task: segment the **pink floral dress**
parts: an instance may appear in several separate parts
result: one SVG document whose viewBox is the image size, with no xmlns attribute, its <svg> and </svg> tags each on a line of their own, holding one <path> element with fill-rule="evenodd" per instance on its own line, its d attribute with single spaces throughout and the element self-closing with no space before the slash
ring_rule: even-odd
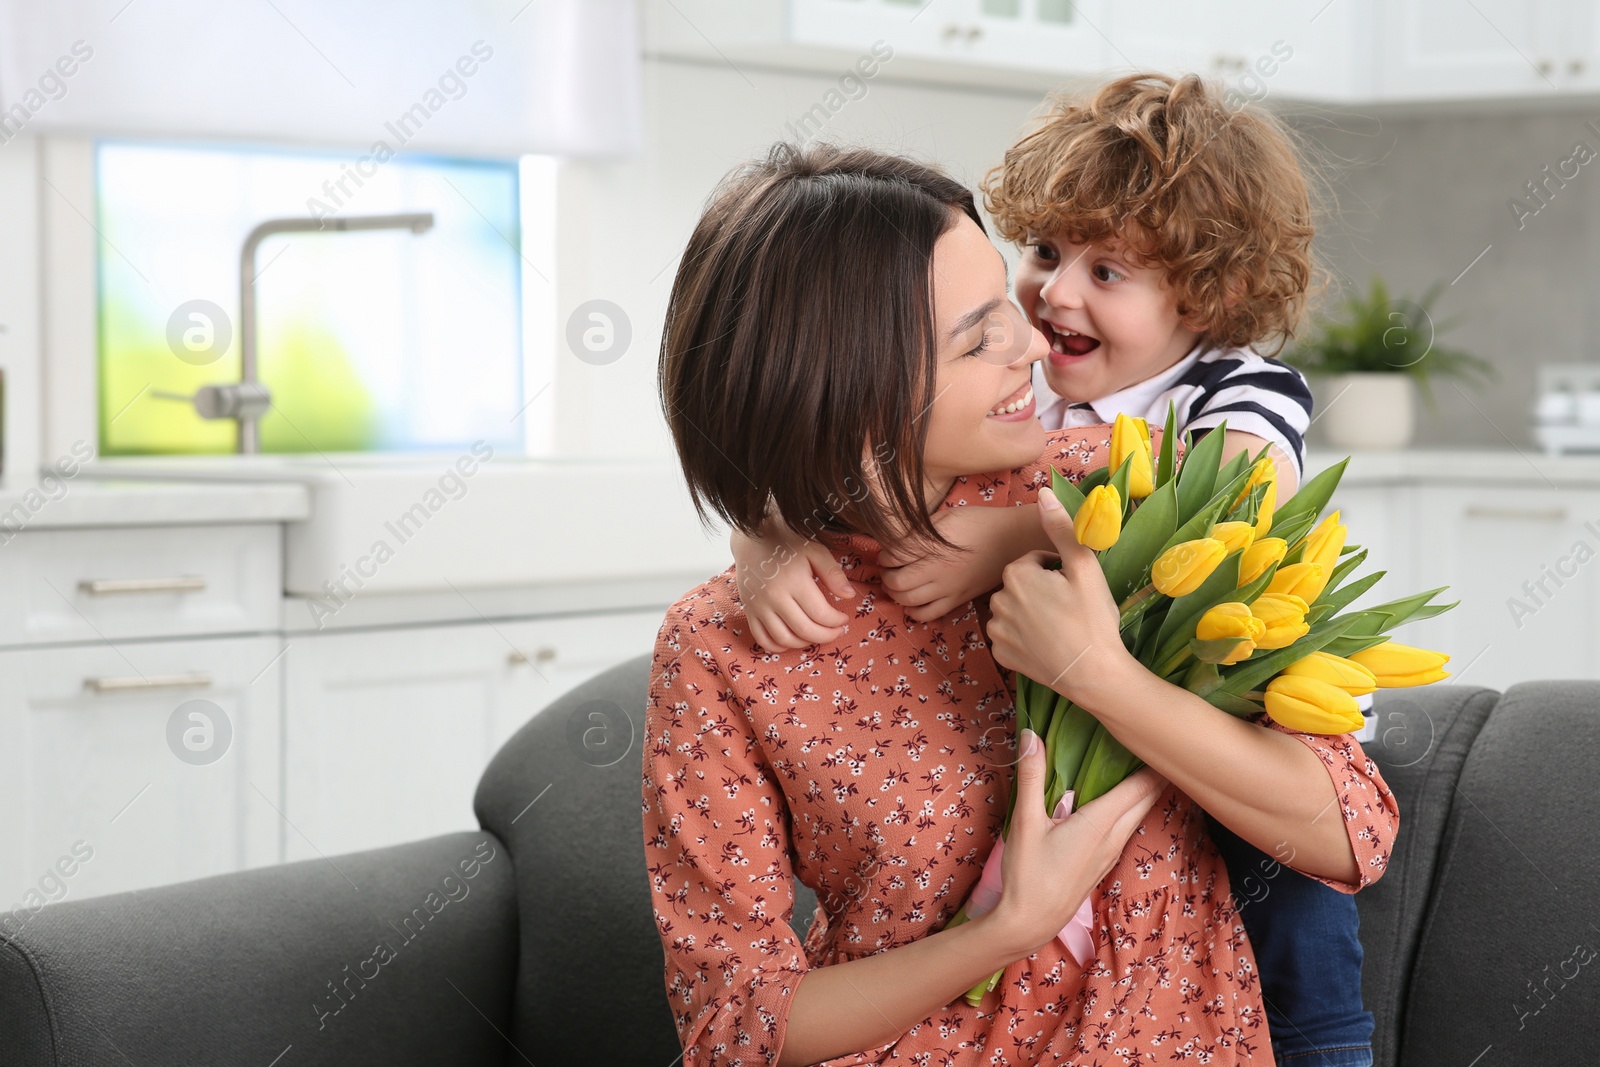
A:
<svg viewBox="0 0 1600 1067">
<path fill-rule="evenodd" d="M 875 541 L 851 535 L 834 540 L 842 566 L 860 593 L 848 632 L 832 645 L 769 653 L 751 638 L 731 568 L 687 593 L 670 609 L 659 632 L 648 695 L 642 773 L 643 834 L 655 916 L 665 955 L 665 988 L 688 1067 L 756 1067 L 777 1061 L 795 988 L 809 970 L 891 949 L 943 929 L 977 880 L 1006 811 L 1015 756 L 1013 692 L 990 652 L 973 602 L 929 624 L 914 622 L 881 586 Z M 1231 897 L 1226 870 L 1205 829 L 1205 813 L 1175 787 L 1159 800 L 1092 897 L 1096 954 L 1083 968 L 1055 941 L 1011 965 L 978 1009 L 958 997 L 883 1046 L 826 1061 L 827 1066 L 901 1063 L 918 1067 L 1043 1064 L 1124 1065 L 1179 1061 L 1210 1064 L 1273 1063 L 1251 947 Z M 1398 825 L 1398 806 L 1374 764 L 1350 735 L 1327 737 L 1287 732 L 1310 747 L 1328 769 L 1361 873 L 1359 885 L 1322 880 L 1350 893 L 1381 877 Z M 1106 426 L 1054 432 L 1040 462 L 1015 471 L 958 480 L 945 506 L 1031 505 L 1052 464 L 1075 479 L 1104 462 Z M 819 904 L 803 944 L 790 927 L 796 878 L 817 892 Z"/>
</svg>

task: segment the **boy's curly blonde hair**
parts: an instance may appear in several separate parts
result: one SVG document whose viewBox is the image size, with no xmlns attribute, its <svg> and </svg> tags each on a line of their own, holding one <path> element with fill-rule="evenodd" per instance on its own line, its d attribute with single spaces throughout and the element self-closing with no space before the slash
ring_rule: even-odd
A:
<svg viewBox="0 0 1600 1067">
<path fill-rule="evenodd" d="M 1200 77 L 1139 73 L 1111 81 L 1086 98 L 1056 97 L 1036 128 L 1012 146 L 982 181 L 985 204 L 1002 236 L 1020 245 L 1030 238 L 1062 238 L 1077 244 L 1119 239 L 1145 264 L 1165 269 L 1183 321 L 1217 344 L 1280 350 L 1299 326 L 1318 271 L 1310 251 L 1314 232 L 1311 189 L 1289 134 L 1272 116 L 1256 108 L 1231 108 Z"/>
</svg>

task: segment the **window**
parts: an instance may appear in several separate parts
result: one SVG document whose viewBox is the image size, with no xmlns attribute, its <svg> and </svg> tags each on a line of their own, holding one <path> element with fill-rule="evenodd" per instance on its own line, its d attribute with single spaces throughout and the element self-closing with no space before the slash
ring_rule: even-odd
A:
<svg viewBox="0 0 1600 1067">
<path fill-rule="evenodd" d="M 96 147 L 99 337 L 99 423 L 102 454 L 229 452 L 236 446 L 233 419 L 203 420 L 185 400 L 203 385 L 239 380 L 239 254 L 246 234 L 263 220 L 432 212 L 431 230 L 322 231 L 269 236 L 255 256 L 259 379 L 272 390 L 272 406 L 260 420 L 261 447 L 264 452 L 416 451 L 457 449 L 481 438 L 500 450 L 523 452 L 523 271 L 519 163 L 403 156 L 382 160 L 339 153 L 106 141 Z"/>
</svg>

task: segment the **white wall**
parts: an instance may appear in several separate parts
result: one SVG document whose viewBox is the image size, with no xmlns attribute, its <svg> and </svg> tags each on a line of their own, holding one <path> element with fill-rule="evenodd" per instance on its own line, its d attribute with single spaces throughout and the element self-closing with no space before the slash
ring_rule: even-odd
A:
<svg viewBox="0 0 1600 1067">
<path fill-rule="evenodd" d="M 753 67 L 648 58 L 645 71 L 647 145 L 643 157 L 622 162 L 567 164 L 562 198 L 558 329 L 580 302 L 602 297 L 622 307 L 632 321 L 633 341 L 623 358 L 595 367 L 574 357 L 562 346 L 558 374 L 558 441 L 567 453 L 671 453 L 655 390 L 655 372 L 661 322 L 678 259 L 706 196 L 729 169 L 790 135 L 784 129 L 835 87 L 836 77 Z M 827 139 L 864 143 L 937 161 L 972 187 L 999 158 L 1040 102 L 1038 94 L 893 82 L 892 58 L 868 84 L 867 95 L 844 105 L 825 128 Z"/>
</svg>

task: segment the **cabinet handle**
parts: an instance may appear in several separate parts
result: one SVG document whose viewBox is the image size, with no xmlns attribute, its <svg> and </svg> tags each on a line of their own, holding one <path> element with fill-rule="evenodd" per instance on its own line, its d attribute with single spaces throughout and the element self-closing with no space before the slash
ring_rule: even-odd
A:
<svg viewBox="0 0 1600 1067">
<path fill-rule="evenodd" d="M 507 661 L 509 666 L 517 666 L 526 665 L 531 662 L 538 663 L 547 663 L 557 659 L 557 650 L 547 646 L 536 650 L 531 658 L 520 650 L 514 650 L 508 654 Z"/>
<path fill-rule="evenodd" d="M 1554 63 L 1547 59 L 1539 61 L 1536 65 L 1536 69 L 1541 76 L 1547 77 L 1554 71 L 1555 67 Z"/>
<path fill-rule="evenodd" d="M 1574 58 L 1569 61 L 1568 68 L 1569 74 L 1575 76 L 1583 74 L 1586 68 L 1585 60 L 1581 58 Z"/>
<path fill-rule="evenodd" d="M 207 586 L 207 579 L 197 576 L 185 576 L 172 578 L 111 580 L 103 579 L 87 579 L 79 582 L 80 590 L 91 596 L 203 591 Z"/>
<path fill-rule="evenodd" d="M 974 24 L 968 28 L 966 34 L 969 43 L 978 41 L 983 35 L 983 28 L 979 25 Z"/>
<path fill-rule="evenodd" d="M 163 675 L 107 677 L 93 677 L 85 679 L 84 686 L 91 691 L 99 693 L 176 688 L 209 688 L 213 683 L 212 675 L 201 672 L 191 672 L 182 674 Z"/>
<path fill-rule="evenodd" d="M 1531 509 L 1501 508 L 1472 505 L 1464 509 L 1467 518 L 1494 519 L 1505 519 L 1547 522 L 1563 522 L 1569 517 L 1565 508 Z"/>
</svg>

